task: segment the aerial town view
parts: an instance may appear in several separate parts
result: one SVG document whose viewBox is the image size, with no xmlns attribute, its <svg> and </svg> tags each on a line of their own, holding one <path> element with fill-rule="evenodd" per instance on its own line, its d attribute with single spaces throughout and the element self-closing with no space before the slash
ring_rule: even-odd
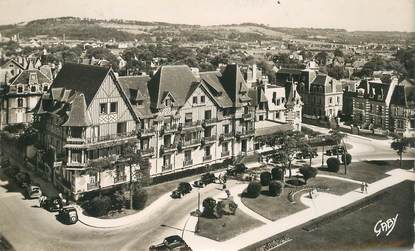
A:
<svg viewBox="0 0 415 251">
<path fill-rule="evenodd" d="M 95 0 L 29 1 L 0 0 L 0 183 L 0 251 L 145 250 L 217 251 L 344 250 L 414 250 L 415 124 L 415 0 L 195 0 Z"/>
</svg>

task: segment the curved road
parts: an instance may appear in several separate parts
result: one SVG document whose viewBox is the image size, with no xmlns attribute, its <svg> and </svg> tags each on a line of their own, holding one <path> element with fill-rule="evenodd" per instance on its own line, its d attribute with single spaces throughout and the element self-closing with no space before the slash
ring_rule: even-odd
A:
<svg viewBox="0 0 415 251">
<path fill-rule="evenodd" d="M 181 235 L 184 224 L 183 219 L 193 210 L 197 207 L 197 194 L 196 190 L 179 200 L 172 200 L 168 205 L 154 213 L 154 217 L 146 219 L 141 224 L 133 224 L 127 227 L 119 229 L 99 229 L 88 227 L 79 223 L 67 226 L 62 224 L 55 219 L 55 215 L 37 207 L 37 200 L 25 200 L 15 185 L 9 183 L 7 177 L 3 175 L 0 168 L 0 233 L 4 235 L 17 250 L 137 250 L 147 250 L 151 244 L 160 242 L 164 237 L 173 234 Z M 397 159 L 398 155 L 390 149 L 390 140 L 376 140 L 350 135 L 344 141 L 354 146 L 350 151 L 354 160 L 387 159 Z M 201 189 L 201 201 L 206 197 L 224 193 L 219 189 L 220 185 L 213 184 Z M 413 150 L 405 154 L 405 158 L 415 158 L 415 154 Z M 311 128 L 326 133 L 327 129 L 306 125 Z M 321 163 L 321 155 L 312 161 L 315 163 Z M 235 185 L 236 181 L 231 181 L 230 186 Z"/>
</svg>

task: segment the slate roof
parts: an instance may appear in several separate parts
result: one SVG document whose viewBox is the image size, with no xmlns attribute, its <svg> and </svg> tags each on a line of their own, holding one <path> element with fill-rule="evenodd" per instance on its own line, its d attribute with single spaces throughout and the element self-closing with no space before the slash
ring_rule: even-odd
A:
<svg viewBox="0 0 415 251">
<path fill-rule="evenodd" d="M 183 106 L 187 99 L 188 95 L 189 88 L 194 84 L 192 83 L 198 82 L 188 66 L 184 65 L 174 65 L 170 66 L 162 66 L 150 80 L 148 83 L 149 95 L 150 95 L 151 107 L 154 108 L 159 109 L 163 107 L 162 103 L 163 99 L 167 93 L 171 93 L 175 101 L 174 104 L 176 106 Z"/>
<path fill-rule="evenodd" d="M 85 100 L 85 96 L 82 94 L 78 94 L 73 101 L 71 107 L 70 111 L 69 109 L 68 120 L 61 126 L 76 127 L 85 127 L 91 125 L 92 123 L 90 118 L 86 111 L 87 109 L 86 101 Z"/>
<path fill-rule="evenodd" d="M 52 84 L 51 88 L 55 88 L 62 87 L 66 89 L 71 89 L 75 90 L 84 94 L 86 105 L 89 106 L 100 86 L 103 81 L 108 74 L 111 70 L 110 68 L 106 68 L 97 66 L 78 64 L 66 63 L 59 72 Z"/>
<path fill-rule="evenodd" d="M 148 82 L 151 78 L 147 76 L 124 76 L 122 77 L 118 77 L 118 81 L 122 89 L 126 96 L 130 101 L 132 105 L 134 111 L 138 117 L 141 117 L 151 115 L 150 103 L 148 87 Z M 139 106 L 136 101 L 143 101 L 143 105 Z"/>
<path fill-rule="evenodd" d="M 221 82 L 220 81 L 221 73 L 216 71 L 212 71 L 214 72 L 203 72 L 199 73 L 201 80 L 207 87 L 209 91 L 220 107 L 224 108 L 231 107 L 232 105 L 232 101 L 227 94 Z"/>
<path fill-rule="evenodd" d="M 245 101 L 249 101 L 250 99 L 247 94 L 248 90 L 246 83 L 239 68 L 238 64 L 228 64 L 222 74 L 222 76 L 220 79 L 223 86 L 226 92 L 232 101 L 235 107 L 241 107 L 241 102 Z"/>
<path fill-rule="evenodd" d="M 409 108 L 415 108 L 415 80 L 413 79 L 405 79 L 396 86 L 393 95 L 392 94 L 391 104 L 408 107 Z"/>
<path fill-rule="evenodd" d="M 49 84 L 53 81 L 50 79 L 40 71 L 36 69 L 31 69 L 29 70 L 24 70 L 10 80 L 11 85 L 18 84 L 29 84 L 29 78 L 31 73 L 36 73 L 38 82 L 40 84 L 47 83 Z"/>
</svg>

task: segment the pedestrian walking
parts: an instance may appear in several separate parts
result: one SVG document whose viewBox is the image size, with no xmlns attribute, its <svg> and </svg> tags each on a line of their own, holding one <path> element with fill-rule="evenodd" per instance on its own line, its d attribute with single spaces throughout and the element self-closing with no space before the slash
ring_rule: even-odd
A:
<svg viewBox="0 0 415 251">
<path fill-rule="evenodd" d="M 363 181 L 361 184 L 361 193 L 363 194 L 365 191 L 365 184 Z"/>
<path fill-rule="evenodd" d="M 368 194 L 368 183 L 365 183 L 365 193 Z"/>
</svg>

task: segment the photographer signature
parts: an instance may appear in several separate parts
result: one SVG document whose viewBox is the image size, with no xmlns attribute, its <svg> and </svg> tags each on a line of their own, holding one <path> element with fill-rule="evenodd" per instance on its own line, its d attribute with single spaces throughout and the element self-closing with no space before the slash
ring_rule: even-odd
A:
<svg viewBox="0 0 415 251">
<path fill-rule="evenodd" d="M 382 220 L 377 221 L 377 222 L 374 227 L 374 231 L 376 234 L 376 236 L 378 236 L 383 232 L 385 232 L 387 237 L 391 232 L 392 232 L 396 224 L 399 214 L 397 213 L 395 217 L 391 218 L 388 219 L 384 221 Z"/>
</svg>

